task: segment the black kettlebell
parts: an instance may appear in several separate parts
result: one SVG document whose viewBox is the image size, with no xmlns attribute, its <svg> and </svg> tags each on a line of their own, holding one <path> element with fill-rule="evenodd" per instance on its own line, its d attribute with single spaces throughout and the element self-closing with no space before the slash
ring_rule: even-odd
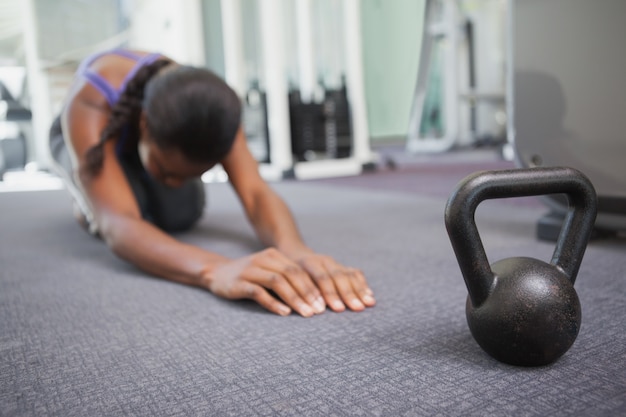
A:
<svg viewBox="0 0 626 417">
<path fill-rule="evenodd" d="M 597 200 L 595 189 L 587 177 L 577 170 L 565 166 L 478 172 L 470 175 L 461 181 L 447 202 L 445 213 L 445 225 L 468 290 L 466 314 L 471 333 L 483 350 L 501 362 L 521 366 L 542 366 L 554 362 L 569 349 L 577 337 L 581 322 L 581 305 L 573 286 L 596 218 Z M 545 195 L 546 194 L 565 194 L 569 202 L 569 207 L 550 263 L 527 257 L 508 258 L 489 265 L 474 218 L 477 205 L 487 199 Z"/>
</svg>

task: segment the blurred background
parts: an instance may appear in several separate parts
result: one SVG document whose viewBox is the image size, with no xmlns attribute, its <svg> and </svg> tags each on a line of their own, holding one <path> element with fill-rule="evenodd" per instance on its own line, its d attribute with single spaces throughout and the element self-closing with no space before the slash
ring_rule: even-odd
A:
<svg viewBox="0 0 626 417">
<path fill-rule="evenodd" d="M 626 1 L 618 0 L 260 0 L 0 0 L 0 191 L 28 185 L 60 187 L 60 182 L 49 171 L 47 140 L 49 126 L 62 107 L 68 86 L 79 63 L 90 54 L 119 47 L 161 52 L 182 63 L 210 68 L 226 80 L 237 92 L 244 104 L 243 123 L 249 145 L 266 180 L 297 179 L 360 179 L 366 173 L 395 170 L 398 175 L 385 181 L 413 187 L 418 177 L 424 182 L 432 181 L 419 169 L 425 162 L 444 166 L 439 172 L 455 174 L 451 180 L 461 179 L 450 166 L 466 164 L 465 170 L 564 165 L 579 169 L 591 178 L 600 198 L 599 224 L 626 230 L 626 174 L 623 161 L 626 150 L 626 82 L 626 54 L 622 44 L 626 34 Z M 566 203 L 557 197 L 546 199 L 559 222 Z M 202 176 L 207 182 L 228 180 L 219 166 Z M 361 182 L 376 183 L 370 174 Z"/>
<path fill-rule="evenodd" d="M 48 168 L 47 135 L 51 120 L 59 113 L 70 81 L 81 60 L 92 53 L 119 46 L 161 52 L 185 64 L 209 67 L 228 81 L 245 102 L 244 123 L 251 148 L 266 178 L 314 178 L 357 174 L 380 162 L 375 147 L 390 142 L 411 153 L 444 151 L 458 146 L 487 141 L 500 144 L 505 140 L 505 0 L 452 1 L 398 0 L 183 0 L 174 2 L 166 0 L 0 0 L 0 79 L 3 99 L 0 115 L 1 173 L 27 169 L 42 172 Z M 483 90 L 481 98 L 474 94 L 478 85 Z"/>
</svg>

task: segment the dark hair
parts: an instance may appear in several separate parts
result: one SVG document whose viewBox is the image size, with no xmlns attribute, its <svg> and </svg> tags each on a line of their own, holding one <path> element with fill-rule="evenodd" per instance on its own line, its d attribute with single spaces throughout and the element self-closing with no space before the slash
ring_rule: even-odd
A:
<svg viewBox="0 0 626 417">
<path fill-rule="evenodd" d="M 226 156 L 232 145 L 241 120 L 241 102 L 238 96 L 222 79 L 208 69 L 185 66 L 179 66 L 162 74 L 149 81 L 146 87 L 143 103 L 143 109 L 146 117 L 148 133 L 162 149 L 177 148 L 188 160 L 201 163 L 216 163 Z"/>
<path fill-rule="evenodd" d="M 123 133 L 128 135 L 135 145 L 139 138 L 139 126 L 141 111 L 144 110 L 149 133 L 159 146 L 165 149 L 177 148 L 190 161 L 202 163 L 219 162 L 230 150 L 240 123 L 241 113 L 241 103 L 236 93 L 219 77 L 207 69 L 184 66 L 177 67 L 160 74 L 160 70 L 173 62 L 166 60 L 158 60 L 139 69 L 136 74 L 127 84 L 119 99 L 112 108 L 108 123 L 101 132 L 100 142 L 88 150 L 86 157 L 86 170 L 88 174 L 95 175 L 101 170 L 103 161 L 103 146 L 106 141 Z"/>
</svg>

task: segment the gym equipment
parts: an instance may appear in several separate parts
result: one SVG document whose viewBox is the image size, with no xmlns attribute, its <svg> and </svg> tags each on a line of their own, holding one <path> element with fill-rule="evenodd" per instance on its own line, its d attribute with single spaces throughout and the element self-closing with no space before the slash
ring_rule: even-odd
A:
<svg viewBox="0 0 626 417">
<path fill-rule="evenodd" d="M 583 171 L 593 183 L 598 196 L 598 213 L 593 238 L 626 232 L 626 124 L 624 113 L 626 106 L 626 47 L 624 49 L 626 4 L 623 0 L 601 0 L 595 3 L 584 0 L 548 0 L 538 1 L 510 0 L 508 31 L 510 63 L 507 67 L 508 97 L 508 137 L 514 146 L 517 165 L 522 168 L 541 166 L 569 166 Z M 537 222 L 537 234 L 540 239 L 556 240 L 568 203 L 558 195 L 541 197 L 551 212 Z"/>
<path fill-rule="evenodd" d="M 260 89 L 258 82 L 253 82 L 251 87 L 246 93 L 243 108 L 243 125 L 245 132 L 249 149 L 257 161 L 261 163 L 269 163 L 269 157 L 270 153 L 269 144 L 269 131 L 267 117 L 267 96 L 265 92 Z"/>
<path fill-rule="evenodd" d="M 549 167 L 477 172 L 463 179 L 449 198 L 445 211 L 445 225 L 467 287 L 466 317 L 472 335 L 484 351 L 501 362 L 521 366 L 540 366 L 552 363 L 568 350 L 578 336 L 581 320 L 581 309 L 579 299 L 573 286 L 596 218 L 597 200 L 595 189 L 587 177 L 579 171 L 569 167 Z M 566 194 L 570 206 L 568 210 L 550 263 L 527 257 L 508 258 L 489 265 L 474 219 L 475 210 L 482 201 L 489 199 L 557 194 Z"/>
<path fill-rule="evenodd" d="M 292 90 L 289 95 L 291 139 L 292 152 L 297 161 L 310 161 L 320 158 L 349 158 L 352 150 L 352 135 L 350 119 L 350 110 L 347 95 L 347 91 L 344 83 L 341 89 L 324 89 L 324 95 L 323 100 L 307 102 L 303 101 L 299 90 Z"/>
<path fill-rule="evenodd" d="M 252 80 L 258 81 L 259 88 L 264 94 L 264 116 L 266 120 L 268 151 L 259 167 L 262 177 L 271 180 L 286 178 L 307 179 L 360 174 L 375 161 L 375 154 L 370 149 L 363 76 L 359 0 L 347 0 L 340 2 L 319 2 L 310 0 L 265 2 L 260 0 L 221 0 L 219 4 L 222 16 L 224 63 L 224 78 L 243 97 Z M 320 89 L 324 89 L 323 98 L 316 95 Z"/>
<path fill-rule="evenodd" d="M 497 1 L 425 0 L 424 5 L 424 27 L 420 52 L 419 65 L 408 128 L 406 148 L 410 153 L 430 152 L 445 152 L 458 146 L 498 145 L 505 141 L 506 129 L 505 75 L 504 22 L 506 3 Z"/>
<path fill-rule="evenodd" d="M 32 116 L 30 109 L 26 108 L 17 100 L 5 85 L 0 79 L 0 180 L 2 179 L 4 171 L 15 169 L 23 169 L 27 162 L 27 141 L 23 131 L 23 124 L 30 123 Z"/>
</svg>

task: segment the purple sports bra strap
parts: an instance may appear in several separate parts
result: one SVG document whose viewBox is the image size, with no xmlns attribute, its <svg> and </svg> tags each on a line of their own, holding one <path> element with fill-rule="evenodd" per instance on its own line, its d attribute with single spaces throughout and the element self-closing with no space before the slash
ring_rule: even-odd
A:
<svg viewBox="0 0 626 417">
<path fill-rule="evenodd" d="M 119 99 L 119 92 L 112 87 L 105 79 L 95 72 L 88 71 L 83 73 L 83 75 L 90 83 L 94 87 L 106 98 L 110 106 L 113 106 Z"/>
<path fill-rule="evenodd" d="M 110 53 L 125 57 L 133 60 L 138 61 L 140 60 L 142 56 L 138 54 L 128 50 L 124 49 L 114 49 L 110 51 Z"/>
<path fill-rule="evenodd" d="M 129 80 L 132 79 L 140 68 L 157 60 L 162 55 L 155 53 L 143 56 L 138 55 L 122 49 L 117 49 L 111 51 L 97 54 L 84 61 L 79 68 L 78 73 L 83 75 L 107 100 L 108 104 L 112 106 L 118 101 L 121 94 Z M 90 70 L 88 67 L 91 63 L 101 56 L 110 53 L 118 55 L 138 61 L 132 69 L 125 77 L 119 90 L 116 89 L 109 84 L 107 80 L 95 72 Z"/>
<path fill-rule="evenodd" d="M 137 63 L 133 69 L 127 74 L 124 80 L 121 85 L 120 92 L 124 90 L 129 80 L 131 80 L 136 74 L 138 70 L 144 66 L 149 65 L 159 59 L 161 55 L 157 53 L 151 53 L 153 54 L 146 55 L 138 59 Z"/>
</svg>

